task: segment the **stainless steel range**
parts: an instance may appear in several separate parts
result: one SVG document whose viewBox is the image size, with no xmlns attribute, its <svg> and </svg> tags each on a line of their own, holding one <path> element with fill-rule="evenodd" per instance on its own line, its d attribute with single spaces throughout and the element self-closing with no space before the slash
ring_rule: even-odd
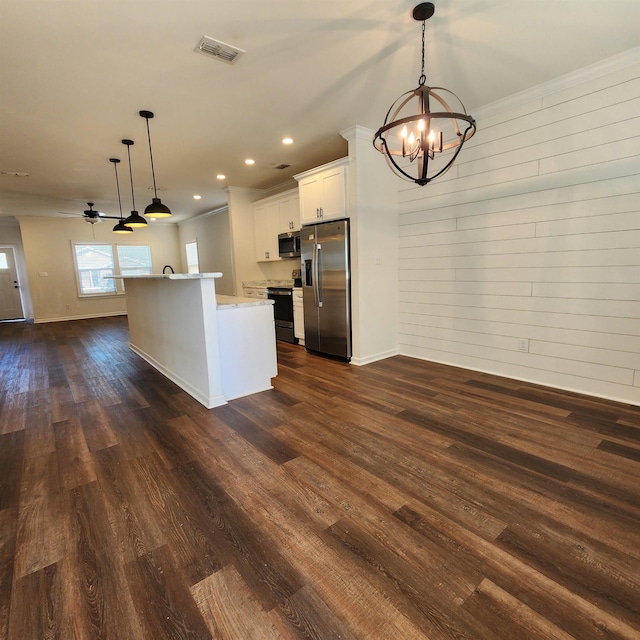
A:
<svg viewBox="0 0 640 640">
<path fill-rule="evenodd" d="M 271 286 L 267 288 L 267 294 L 268 298 L 274 301 L 274 313 L 276 338 L 280 340 L 294 344 L 297 342 L 294 333 L 293 293 L 291 287 Z"/>
</svg>

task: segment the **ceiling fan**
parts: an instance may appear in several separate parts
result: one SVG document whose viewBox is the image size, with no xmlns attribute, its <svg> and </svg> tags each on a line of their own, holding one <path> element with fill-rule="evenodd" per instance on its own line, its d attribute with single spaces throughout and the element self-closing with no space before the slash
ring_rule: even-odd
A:
<svg viewBox="0 0 640 640">
<path fill-rule="evenodd" d="M 77 213 L 65 212 L 59 212 L 65 215 L 82 216 L 86 221 L 93 225 L 100 222 L 104 219 L 120 219 L 116 216 L 110 216 L 103 213 L 104 212 L 97 211 L 93 209 L 94 203 L 92 202 L 87 202 L 89 209 L 84 210 L 82 214 Z"/>
</svg>

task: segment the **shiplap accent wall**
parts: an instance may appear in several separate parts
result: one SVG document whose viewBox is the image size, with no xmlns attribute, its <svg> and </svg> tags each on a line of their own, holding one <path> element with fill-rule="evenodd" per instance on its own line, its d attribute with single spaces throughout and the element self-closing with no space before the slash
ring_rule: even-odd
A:
<svg viewBox="0 0 640 640">
<path fill-rule="evenodd" d="M 399 236 L 400 353 L 640 405 L 640 50 L 634 50 L 610 63 L 582 71 L 578 79 L 568 76 L 527 95 L 526 100 L 510 100 L 475 113 L 479 130 L 463 150 L 453 170 L 424 188 L 408 184 L 400 190 Z"/>
</svg>

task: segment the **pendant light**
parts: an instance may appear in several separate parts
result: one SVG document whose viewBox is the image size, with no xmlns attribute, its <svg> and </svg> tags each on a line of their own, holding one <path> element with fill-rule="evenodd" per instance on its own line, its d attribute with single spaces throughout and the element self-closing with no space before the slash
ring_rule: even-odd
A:
<svg viewBox="0 0 640 640">
<path fill-rule="evenodd" d="M 466 141 L 472 137 L 476 130 L 475 120 L 467 114 L 464 106 L 457 96 L 445 88 L 425 86 L 425 23 L 435 12 L 434 3 L 426 2 L 415 6 L 412 17 L 417 21 L 422 21 L 422 68 L 418 87 L 401 95 L 390 107 L 382 127 L 376 132 L 373 142 L 375 148 L 385 155 L 390 168 L 401 178 L 423 186 L 447 172 L 453 164 Z M 460 108 L 455 112 L 449 104 L 458 104 Z M 451 150 L 450 154 L 440 156 L 443 152 Z M 435 110 L 431 111 L 431 103 L 435 103 Z"/>
<path fill-rule="evenodd" d="M 141 117 L 145 118 L 146 122 L 150 155 L 154 193 L 152 203 L 147 206 L 144 212 L 144 215 L 150 218 L 165 218 L 171 216 L 172 214 L 169 208 L 161 202 L 161 199 L 157 197 L 157 192 L 152 150 L 150 136 L 149 119 L 155 117 L 152 111 L 142 110 L 138 113 Z"/>
<path fill-rule="evenodd" d="M 118 198 L 120 213 L 120 219 L 118 223 L 113 227 L 113 233 L 120 234 L 125 234 L 132 233 L 133 229 L 126 225 L 125 221 L 123 218 L 121 200 L 117 168 L 118 163 L 120 163 L 120 160 L 116 158 L 110 158 L 109 160 L 113 163 L 114 167 L 116 182 Z"/>
<path fill-rule="evenodd" d="M 130 155 L 130 146 L 134 144 L 134 141 L 127 139 L 123 139 L 121 142 L 127 146 L 128 160 L 129 168 L 132 199 L 132 210 L 129 217 L 126 219 L 125 224 L 130 227 L 141 228 L 145 228 L 148 223 L 135 209 L 135 201 L 133 183 L 131 162 Z"/>
</svg>

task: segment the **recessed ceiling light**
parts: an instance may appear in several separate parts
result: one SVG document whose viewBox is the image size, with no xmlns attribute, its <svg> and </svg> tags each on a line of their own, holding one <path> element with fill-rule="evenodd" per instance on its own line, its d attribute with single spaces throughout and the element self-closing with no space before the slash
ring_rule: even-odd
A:
<svg viewBox="0 0 640 640">
<path fill-rule="evenodd" d="M 201 199 L 201 195 L 196 194 L 192 197 L 196 200 L 200 200 Z"/>
<path fill-rule="evenodd" d="M 223 180 L 227 177 L 223 174 L 219 174 L 216 176 L 218 180 Z"/>
<path fill-rule="evenodd" d="M 289 137 L 285 137 L 284 139 L 283 137 L 282 143 L 286 145 L 289 145 L 293 143 L 293 139 Z"/>
<path fill-rule="evenodd" d="M 253 159 L 249 158 L 248 157 L 245 161 L 245 164 L 250 165 L 256 164 L 255 163 L 255 161 Z"/>
</svg>

